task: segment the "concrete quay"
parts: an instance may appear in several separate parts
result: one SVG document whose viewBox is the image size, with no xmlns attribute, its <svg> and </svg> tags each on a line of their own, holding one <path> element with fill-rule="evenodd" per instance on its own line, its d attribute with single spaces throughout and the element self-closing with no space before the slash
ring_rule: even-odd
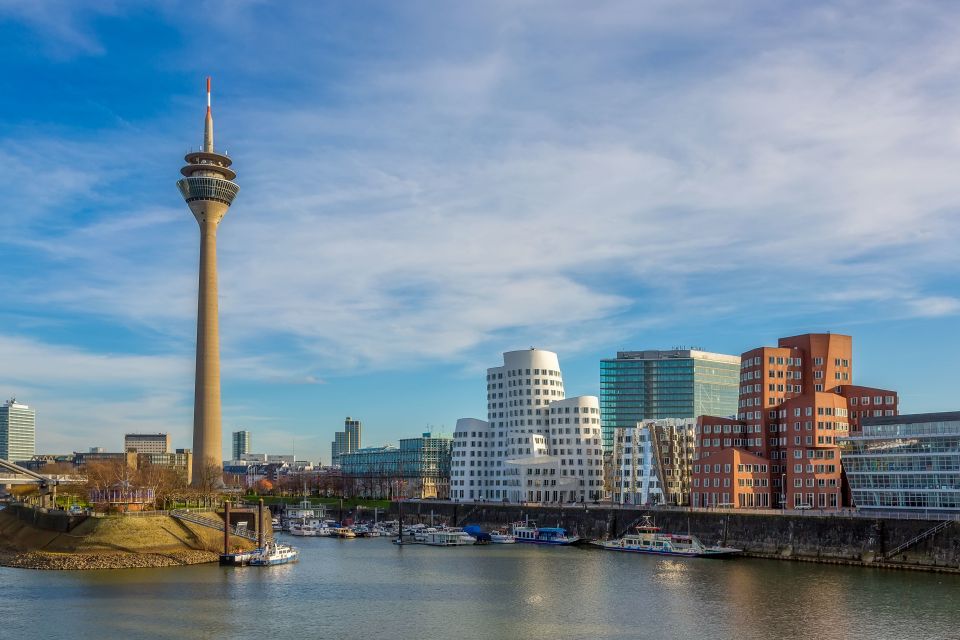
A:
<svg viewBox="0 0 960 640">
<path fill-rule="evenodd" d="M 666 532 L 695 534 L 706 544 L 719 544 L 741 548 L 747 556 L 772 559 L 874 567 L 960 573 L 960 522 L 942 525 L 942 529 L 893 555 L 897 548 L 934 529 L 942 520 L 819 514 L 815 513 L 793 514 L 776 511 L 743 513 L 735 510 L 717 511 L 678 509 L 636 508 L 607 505 L 521 505 L 494 503 L 460 503 L 426 500 L 403 502 L 402 507 L 403 520 L 408 523 L 436 521 L 458 526 L 477 524 L 488 529 L 508 527 L 512 523 L 528 518 L 542 526 L 561 526 L 582 537 L 601 539 L 621 536 L 643 516 L 648 515 Z M 390 517 L 397 517 L 398 504 L 392 503 Z"/>
</svg>

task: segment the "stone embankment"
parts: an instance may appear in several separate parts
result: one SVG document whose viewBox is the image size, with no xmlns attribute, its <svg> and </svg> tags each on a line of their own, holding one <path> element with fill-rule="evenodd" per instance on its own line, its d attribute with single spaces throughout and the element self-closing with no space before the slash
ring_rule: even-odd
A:
<svg viewBox="0 0 960 640">
<path fill-rule="evenodd" d="M 489 529 L 509 527 L 511 523 L 529 518 L 542 526 L 561 526 L 581 537 L 593 539 L 607 539 L 621 536 L 645 515 L 650 515 L 664 531 L 695 534 L 706 544 L 720 544 L 743 549 L 747 556 L 786 560 L 958 573 L 960 569 L 960 521 L 894 554 L 895 549 L 938 526 L 938 521 L 820 514 L 745 513 L 734 510 L 727 512 L 688 510 L 617 508 L 602 505 L 556 506 L 523 506 L 491 503 L 459 504 L 445 502 L 423 501 L 402 504 L 405 522 L 446 522 L 455 525 L 477 524 Z M 396 518 L 397 506 L 394 502 L 390 514 Z"/>
<path fill-rule="evenodd" d="M 40 512 L 24 507 L 14 505 L 0 512 L 0 566 L 40 569 L 111 569 L 179 566 L 217 561 L 223 544 L 222 532 L 161 514 L 156 515 L 85 517 L 80 519 L 57 512 Z M 234 550 L 252 549 L 253 542 L 234 536 L 230 539 Z M 203 514 L 211 518 L 223 517 L 215 512 Z"/>
<path fill-rule="evenodd" d="M 39 551 L 20 552 L 16 551 L 0 551 L 0 566 L 44 570 L 82 570 L 144 568 L 179 566 L 217 562 L 219 554 L 208 551 L 186 551 L 166 553 L 131 553 L 127 552 L 109 553 L 54 553 Z"/>
</svg>

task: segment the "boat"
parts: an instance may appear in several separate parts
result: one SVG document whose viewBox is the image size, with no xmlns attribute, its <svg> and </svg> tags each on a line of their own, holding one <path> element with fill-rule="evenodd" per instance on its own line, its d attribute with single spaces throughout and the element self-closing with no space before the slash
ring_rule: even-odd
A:
<svg viewBox="0 0 960 640">
<path fill-rule="evenodd" d="M 344 539 L 353 539 L 358 536 L 348 527 L 336 527 L 330 533 L 331 537 L 334 537 Z"/>
<path fill-rule="evenodd" d="M 513 524 L 511 530 L 512 535 L 517 543 L 526 543 L 546 545 L 554 545 L 563 546 L 576 544 L 580 542 L 579 536 L 572 536 L 568 535 L 566 529 L 559 527 L 538 527 L 535 521 L 527 521 Z"/>
<path fill-rule="evenodd" d="M 415 542 L 425 542 L 427 536 L 433 533 L 436 533 L 439 529 L 432 527 L 423 527 L 425 528 L 418 529 L 413 532 L 413 535 Z"/>
<path fill-rule="evenodd" d="M 644 516 L 643 521 L 635 527 L 635 532 L 626 534 L 621 538 L 594 543 L 603 549 L 613 551 L 680 557 L 727 558 L 742 554 L 742 549 L 716 546 L 712 547 L 704 545 L 695 535 L 663 533 L 653 522 L 649 516 Z"/>
<path fill-rule="evenodd" d="M 284 515 L 283 524 L 283 529 L 288 530 L 296 521 L 310 521 L 315 520 L 322 523 L 326 516 L 326 507 L 321 504 L 314 505 L 309 499 L 305 498 L 297 505 L 287 505 Z"/>
<path fill-rule="evenodd" d="M 472 545 L 476 543 L 476 539 L 461 529 L 457 528 L 429 531 L 426 533 L 422 544 L 433 546 L 459 546 Z"/>
<path fill-rule="evenodd" d="M 331 531 L 325 522 L 317 520 L 307 520 L 305 519 L 298 522 L 291 522 L 289 528 L 289 533 L 294 536 L 317 537 L 325 537 L 331 535 Z"/>
<path fill-rule="evenodd" d="M 299 552 L 296 548 L 272 541 L 263 548 L 255 551 L 249 561 L 249 566 L 269 566 L 292 563 L 298 559 Z"/>
<path fill-rule="evenodd" d="M 498 530 L 489 532 L 490 542 L 493 544 L 513 544 L 517 541 L 515 536 Z"/>
<path fill-rule="evenodd" d="M 219 559 L 219 564 L 226 566 L 248 566 L 256 551 L 241 551 L 234 553 L 228 553 L 220 554 Z"/>
</svg>

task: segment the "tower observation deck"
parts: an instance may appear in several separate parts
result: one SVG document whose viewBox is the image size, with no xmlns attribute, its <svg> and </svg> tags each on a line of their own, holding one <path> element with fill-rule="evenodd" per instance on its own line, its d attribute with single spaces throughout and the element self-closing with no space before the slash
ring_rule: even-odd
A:
<svg viewBox="0 0 960 640">
<path fill-rule="evenodd" d="M 179 189 L 200 227 L 200 250 L 193 443 L 193 484 L 199 486 L 221 484 L 222 444 L 216 240 L 217 228 L 239 191 L 238 185 L 234 182 L 237 173 L 231 169 L 232 160 L 224 154 L 217 153 L 214 148 L 210 82 L 207 77 L 207 105 L 202 149 L 185 155 L 186 165 L 180 171 L 184 177 L 176 183 Z"/>
</svg>

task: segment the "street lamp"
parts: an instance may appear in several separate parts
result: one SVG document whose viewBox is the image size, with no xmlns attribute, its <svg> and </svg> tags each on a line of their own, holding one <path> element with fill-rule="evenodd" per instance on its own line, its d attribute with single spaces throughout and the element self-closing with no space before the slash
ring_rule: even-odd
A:
<svg viewBox="0 0 960 640">
<path fill-rule="evenodd" d="M 782 511 L 786 511 L 786 474 L 782 472 L 781 479 L 781 507 Z"/>
</svg>

